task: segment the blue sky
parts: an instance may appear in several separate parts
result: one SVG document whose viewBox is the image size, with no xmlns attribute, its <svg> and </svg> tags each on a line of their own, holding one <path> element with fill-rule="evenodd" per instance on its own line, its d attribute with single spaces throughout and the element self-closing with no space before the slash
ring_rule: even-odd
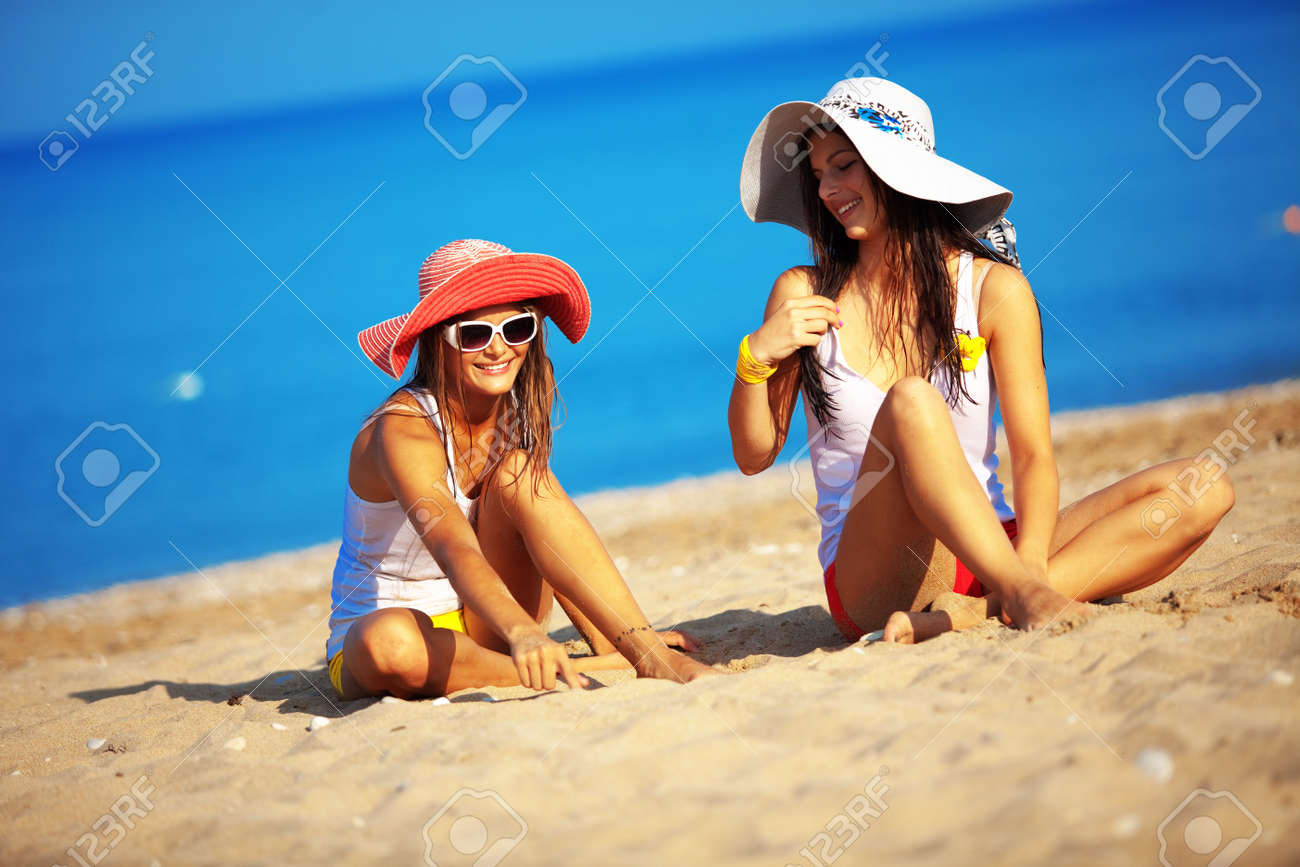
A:
<svg viewBox="0 0 1300 867">
<path fill-rule="evenodd" d="M 338 0 L 287 0 L 273 4 L 237 2 L 215 4 L 128 2 L 108 5 L 7 3 L 1 39 L 12 79 L 0 98 L 0 142 L 10 146 L 37 141 L 64 119 L 151 32 L 155 75 L 113 115 L 113 132 L 264 112 L 410 90 L 415 96 L 458 54 L 494 55 L 520 76 L 659 57 L 759 43 L 804 42 L 847 29 L 891 28 L 941 20 L 989 17 L 990 5 L 962 0 L 922 0 L 906 3 L 790 2 L 786 0 L 731 0 L 612 5 L 604 2 L 431 4 L 400 0 L 378 4 L 345 3 Z M 1081 0 L 1000 0 L 995 15 L 1014 15 L 1028 7 L 1078 6 Z"/>
</svg>

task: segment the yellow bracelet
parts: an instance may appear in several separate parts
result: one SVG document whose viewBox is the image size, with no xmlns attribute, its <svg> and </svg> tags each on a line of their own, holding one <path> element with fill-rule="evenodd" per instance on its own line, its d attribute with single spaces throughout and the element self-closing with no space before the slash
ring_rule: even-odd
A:
<svg viewBox="0 0 1300 867">
<path fill-rule="evenodd" d="M 757 384 L 765 382 L 776 372 L 777 366 L 760 363 L 754 358 L 749 348 L 747 334 L 742 340 L 739 347 L 739 353 L 736 367 L 738 379 L 748 384 Z"/>
</svg>

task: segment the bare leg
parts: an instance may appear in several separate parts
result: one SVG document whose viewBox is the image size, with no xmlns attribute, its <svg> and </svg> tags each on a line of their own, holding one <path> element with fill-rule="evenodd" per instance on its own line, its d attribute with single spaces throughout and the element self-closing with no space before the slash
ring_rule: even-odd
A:
<svg viewBox="0 0 1300 867">
<path fill-rule="evenodd" d="M 954 553 L 988 586 L 1003 590 L 1004 605 L 1017 625 L 1029 628 L 1041 627 L 1062 615 L 1080 616 L 1082 608 L 1033 578 L 1017 556 L 984 493 L 967 465 L 945 402 L 934 387 L 918 377 L 907 377 L 891 388 L 875 421 L 854 494 L 856 502 L 846 517 L 836 561 L 836 584 L 848 614 L 863 629 L 881 628 L 892 611 L 919 611 L 952 586 Z"/>
<path fill-rule="evenodd" d="M 411 608 L 393 607 L 373 612 L 359 619 L 349 630 L 345 639 L 341 672 L 342 698 L 348 700 L 374 695 L 391 694 L 399 698 L 434 697 L 469 688 L 489 686 L 516 686 L 520 684 L 516 667 L 509 655 L 483 647 L 467 634 L 434 626 L 427 614 Z M 575 667 L 581 672 L 626 668 L 628 663 L 620 657 L 608 655 L 574 659 Z"/>
<path fill-rule="evenodd" d="M 1073 504 L 1062 511 L 1052 541 L 1048 580 L 1056 590 L 1083 603 L 1135 591 L 1155 583 L 1173 572 L 1203 544 L 1234 502 L 1234 492 L 1226 474 L 1207 484 L 1190 506 L 1169 487 L 1204 469 L 1189 458 L 1163 463 L 1128 477 Z M 950 592 L 935 599 L 930 612 L 905 614 L 901 611 L 889 619 L 894 631 L 886 630 L 886 639 L 909 643 L 937 634 L 943 624 L 932 612 L 940 612 L 951 621 L 953 629 L 963 629 L 999 612 L 999 600 L 996 594 L 973 600 Z M 1152 513 L 1172 519 L 1153 526 Z M 1166 507 L 1159 513 L 1161 499 L 1176 507 L 1177 515 Z"/>
<path fill-rule="evenodd" d="M 522 474 L 522 455 L 511 455 L 484 488 L 479 503 L 476 532 L 484 556 L 526 612 L 544 626 L 556 600 L 550 576 L 571 601 L 610 642 L 627 628 L 648 623 L 592 528 L 549 471 L 536 491 L 531 476 Z M 467 633 L 435 628 L 425 614 L 408 608 L 389 608 L 366 615 L 350 628 L 343 647 L 342 685 L 344 699 L 388 693 L 399 697 L 436 696 L 471 687 L 519 685 L 518 675 L 507 646 L 470 608 L 465 611 Z M 640 629 L 615 643 L 620 652 L 575 659 L 579 672 L 634 667 L 641 676 L 670 677 L 683 683 L 714 670 L 668 648 L 655 632 Z"/>
<path fill-rule="evenodd" d="M 343 700 L 350 700 L 369 695 L 391 694 L 398 697 L 436 696 L 475 686 L 502 686 L 519 685 L 518 674 L 509 656 L 483 648 L 467 635 L 454 630 L 434 628 L 428 615 L 414 609 L 394 606 L 367 614 L 351 626 L 344 641 L 341 679 Z"/>
<path fill-rule="evenodd" d="M 1168 489 L 1178 478 L 1197 466 L 1193 460 L 1185 459 L 1160 464 L 1126 478 L 1074 504 L 1062 513 L 1048 565 L 1049 581 L 1060 592 L 1085 602 L 1141 589 L 1169 575 L 1203 543 L 1234 503 L 1234 491 L 1227 475 L 1219 476 L 1189 506 Z M 1151 515 L 1161 509 L 1160 499 L 1175 504 L 1179 512 L 1175 520 L 1152 527 Z"/>
<path fill-rule="evenodd" d="M 477 531 L 490 563 L 528 612 L 548 613 L 555 593 L 562 594 L 600 634 L 608 640 L 640 676 L 663 677 L 685 682 L 716 671 L 669 648 L 650 625 L 592 527 L 549 470 L 526 468 L 521 451 L 508 456 L 485 488 L 480 500 Z M 505 649 L 504 643 L 480 620 L 467 610 L 468 633 L 485 646 Z"/>
</svg>

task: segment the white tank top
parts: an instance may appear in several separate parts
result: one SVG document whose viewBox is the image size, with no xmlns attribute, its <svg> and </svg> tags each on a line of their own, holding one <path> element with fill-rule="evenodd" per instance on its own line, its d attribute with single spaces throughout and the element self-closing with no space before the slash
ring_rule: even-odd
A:
<svg viewBox="0 0 1300 867">
<path fill-rule="evenodd" d="M 817 492 L 817 512 L 823 528 L 818 558 L 824 571 L 834 562 L 845 516 L 853 503 L 862 457 L 868 447 L 872 426 L 886 394 L 850 367 L 845 359 L 836 329 L 829 329 L 816 348 L 817 358 L 834 375 L 825 377 L 824 388 L 836 407 L 831 420 L 835 435 L 829 437 L 804 400 L 809 436 L 809 451 Z M 1005 500 L 996 473 L 994 410 L 997 395 L 987 352 L 979 356 L 976 367 L 962 375 L 970 399 L 949 410 L 963 451 L 972 471 L 982 486 L 1001 521 L 1015 517 Z M 973 296 L 973 254 L 963 252 L 958 267 L 955 329 L 979 337 L 977 313 Z M 951 390 L 944 368 L 938 368 L 930 380 L 946 398 Z"/>
<path fill-rule="evenodd" d="M 411 607 L 433 616 L 461 608 L 458 595 L 397 501 L 373 502 L 362 499 L 346 484 L 343 536 L 332 582 L 330 630 L 325 654 L 328 660 L 341 650 L 347 630 L 356 619 L 386 607 Z M 435 400 L 425 389 L 407 388 L 442 435 L 447 457 L 447 483 L 462 513 L 473 522 L 476 502 L 461 492 L 455 477 L 454 445 L 443 429 Z M 364 422 L 362 430 L 374 422 L 386 407 L 381 407 Z"/>
</svg>

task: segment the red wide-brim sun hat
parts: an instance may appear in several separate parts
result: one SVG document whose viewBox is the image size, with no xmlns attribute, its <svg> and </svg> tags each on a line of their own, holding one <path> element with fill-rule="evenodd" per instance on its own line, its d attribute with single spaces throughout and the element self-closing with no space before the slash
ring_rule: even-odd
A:
<svg viewBox="0 0 1300 867">
<path fill-rule="evenodd" d="M 419 300 L 414 309 L 359 332 L 358 341 L 365 354 L 390 377 L 399 379 L 423 331 L 454 316 L 483 307 L 512 302 L 534 301 L 572 343 L 577 343 L 585 333 L 591 320 L 589 295 L 577 272 L 563 260 L 543 254 L 514 252 L 499 243 L 466 238 L 448 243 L 427 257 L 419 272 Z"/>
</svg>

